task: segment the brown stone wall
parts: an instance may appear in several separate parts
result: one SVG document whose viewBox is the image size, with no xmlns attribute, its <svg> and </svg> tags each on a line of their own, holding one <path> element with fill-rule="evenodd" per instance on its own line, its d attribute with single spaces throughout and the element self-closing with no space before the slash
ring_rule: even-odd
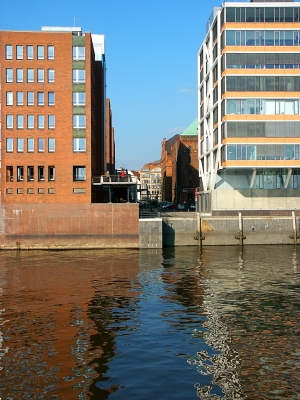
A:
<svg viewBox="0 0 300 400">
<path fill-rule="evenodd" d="M 139 248 L 139 212 L 138 203 L 110 204 L 15 204 L 8 204 L 0 206 L 0 248 L 105 248 Z"/>
</svg>

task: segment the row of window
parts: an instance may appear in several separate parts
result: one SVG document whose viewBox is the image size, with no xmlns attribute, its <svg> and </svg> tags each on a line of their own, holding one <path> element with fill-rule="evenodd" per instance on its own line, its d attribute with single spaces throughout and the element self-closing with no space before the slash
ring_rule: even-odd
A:
<svg viewBox="0 0 300 400">
<path fill-rule="evenodd" d="M 26 138 L 28 139 L 20 138 L 16 138 L 16 149 L 19 154 L 25 151 L 24 145 L 25 141 L 27 145 L 27 152 L 31 153 L 35 151 L 35 143 L 36 141 L 37 151 L 40 152 L 45 152 L 45 143 L 47 140 L 48 148 L 48 152 L 55 152 L 55 138 L 46 138 L 48 139 L 40 138 L 35 139 L 33 138 Z M 73 138 L 73 152 L 86 152 L 86 138 Z M 10 153 L 14 151 L 14 138 L 6 138 L 6 152 Z"/>
<path fill-rule="evenodd" d="M 300 138 L 300 120 L 290 121 L 247 121 L 229 121 L 222 124 L 221 129 L 221 135 L 222 139 L 229 137 L 252 138 L 257 137 L 280 138 Z"/>
<path fill-rule="evenodd" d="M 15 116 L 16 124 L 16 128 L 19 129 L 23 129 L 25 128 L 30 129 L 34 129 L 35 127 L 35 116 L 37 119 L 37 128 L 40 129 L 45 129 L 45 116 L 43 115 L 27 115 L 27 125 L 25 121 L 24 115 L 19 115 L 7 114 L 6 117 L 6 129 L 13 129 L 14 127 L 14 118 Z M 55 129 L 55 115 L 51 114 L 50 114 L 46 117 L 47 119 L 47 128 L 50 129 Z"/>
<path fill-rule="evenodd" d="M 16 174 L 17 182 L 24 181 L 24 171 L 28 172 L 27 173 L 27 181 L 35 181 L 35 172 L 37 173 L 37 177 L 38 181 L 45 181 L 45 177 L 46 167 L 44 166 L 37 166 L 39 167 L 29 166 L 25 167 L 23 166 L 16 166 Z M 73 166 L 73 181 L 86 181 L 86 166 Z M 15 167 L 11 166 L 6 166 L 6 182 L 14 182 L 14 171 Z M 48 166 L 48 181 L 55 181 L 55 166 Z"/>
<path fill-rule="evenodd" d="M 222 24 L 225 22 L 300 22 L 300 18 L 299 7 L 277 7 L 272 6 L 268 7 L 226 7 L 226 18 L 224 21 L 224 11 L 222 14 Z"/>
<path fill-rule="evenodd" d="M 35 83 L 35 73 L 36 75 L 36 79 L 37 83 L 45 83 L 45 69 L 41 68 L 36 69 L 36 73 L 33 68 L 29 68 L 25 70 L 26 76 L 26 80 L 24 80 L 24 68 L 16 68 L 15 73 L 15 78 L 14 77 L 14 70 L 11 68 L 6 68 L 6 83 L 12 83 L 16 80 L 17 83 L 22 83 L 25 81 L 28 83 Z M 85 83 L 85 70 L 81 69 L 73 69 L 72 74 L 72 79 L 73 83 Z M 55 73 L 54 69 L 47 69 L 47 83 L 55 83 Z"/>
<path fill-rule="evenodd" d="M 248 145 L 227 145 L 222 148 L 222 161 L 231 160 L 299 160 L 300 151 L 299 150 L 299 145 Z"/>
<path fill-rule="evenodd" d="M 24 152 L 24 144 L 26 139 L 27 148 L 27 152 L 33 153 L 35 150 L 35 139 L 33 138 L 26 138 L 28 139 L 21 138 L 17 138 L 16 141 L 16 149 L 18 153 L 20 153 Z M 37 151 L 40 152 L 45 152 L 45 143 L 47 140 L 48 148 L 48 152 L 55 152 L 55 138 L 47 138 L 46 140 L 43 138 L 38 138 L 36 144 L 37 142 Z M 6 138 L 6 152 L 11 154 L 14 150 L 14 139 L 12 138 Z"/>
<path fill-rule="evenodd" d="M 9 106 L 13 106 L 14 104 L 14 95 L 15 97 L 15 104 L 18 106 L 23 106 L 24 104 L 24 92 L 22 91 L 18 91 L 15 93 L 11 91 L 7 91 L 6 94 L 6 105 Z M 25 92 L 25 96 L 27 97 L 27 105 L 29 106 L 33 106 L 35 102 L 35 93 L 33 92 Z M 36 95 L 37 101 L 37 105 L 40 106 L 44 106 L 45 104 L 45 93 L 43 92 L 37 92 Z M 47 105 L 50 106 L 54 106 L 55 104 L 55 96 L 54 92 L 48 92 L 46 93 L 47 101 Z"/>
<path fill-rule="evenodd" d="M 258 53 L 227 53 L 223 55 L 221 60 L 222 70 L 223 72 L 226 68 L 245 69 L 300 69 L 300 53 Z"/>
<path fill-rule="evenodd" d="M 16 169 L 16 174 L 17 182 L 25 181 L 24 180 L 24 169 L 27 173 L 27 181 L 34 181 L 35 177 L 35 170 L 34 166 L 28 166 L 24 168 L 24 166 L 17 166 Z M 13 182 L 14 180 L 14 167 L 12 166 L 7 166 L 6 169 L 6 182 Z M 37 169 L 37 173 L 38 181 L 45 181 L 45 173 L 46 169 L 45 166 L 38 166 Z M 54 181 L 55 179 L 55 167 L 53 166 L 48 166 L 48 181 Z"/>
<path fill-rule="evenodd" d="M 25 58 L 28 60 L 34 60 L 34 49 L 36 52 L 36 60 L 45 60 L 45 46 L 47 51 L 47 60 L 54 60 L 54 45 L 43 46 L 45 45 L 37 45 L 35 50 L 35 46 L 31 45 L 25 45 L 27 46 L 19 45 L 15 45 L 15 58 L 18 60 L 22 60 Z M 73 60 L 85 60 L 85 46 L 73 46 L 72 50 L 72 54 Z M 6 45 L 5 49 L 6 59 L 10 60 L 14 59 L 13 46 L 11 45 Z M 25 54 L 26 51 L 26 56 Z"/>
<path fill-rule="evenodd" d="M 23 83 L 24 81 L 24 69 L 22 68 L 16 68 L 15 73 L 15 79 L 17 83 Z M 36 81 L 39 83 L 44 83 L 45 81 L 45 70 L 42 68 L 38 68 L 36 71 Z M 26 74 L 26 82 L 29 83 L 34 83 L 34 77 L 35 71 L 33 68 L 29 68 L 25 70 Z M 7 68 L 6 71 L 6 83 L 10 83 L 14 82 L 14 70 L 11 68 Z M 47 82 L 50 83 L 54 83 L 55 79 L 54 69 L 48 69 L 47 72 Z"/>
<path fill-rule="evenodd" d="M 225 43 L 228 46 L 299 46 L 299 30 L 289 30 L 265 30 L 261 31 L 249 30 L 226 30 L 222 35 L 222 46 L 223 48 Z"/>
<path fill-rule="evenodd" d="M 24 129 L 26 125 L 27 129 L 35 129 L 35 115 L 27 115 L 27 126 L 25 123 L 24 115 L 15 115 L 16 121 L 16 129 Z M 85 129 L 86 125 L 86 115 L 73 115 L 73 129 Z M 6 129 L 14 129 L 14 114 L 6 114 Z M 47 129 L 55 129 L 55 115 L 49 114 L 47 118 Z M 37 129 L 45 129 L 45 115 L 37 115 Z"/>
<path fill-rule="evenodd" d="M 299 115 L 299 99 L 295 100 L 273 99 L 252 99 L 228 99 L 222 103 L 222 116 L 229 114 L 237 115 L 241 114 L 245 115 L 249 114 L 272 115 L 282 114 L 287 115 Z"/>
<path fill-rule="evenodd" d="M 226 76 L 222 81 L 221 86 L 222 94 L 228 91 L 232 91 L 245 92 L 254 91 L 258 92 L 262 91 L 295 92 L 300 91 L 300 76 Z"/>
<path fill-rule="evenodd" d="M 37 45 L 36 48 L 32 45 L 25 45 L 27 46 L 20 45 L 16 45 L 15 48 L 15 58 L 18 60 L 22 60 L 25 58 L 28 60 L 33 60 L 34 58 L 34 49 L 36 52 L 36 56 L 37 60 L 44 60 L 45 56 L 45 48 L 46 46 L 47 55 L 47 59 L 50 60 L 54 60 L 54 46 L 52 45 L 45 46 L 43 45 Z M 5 52 L 6 50 L 6 58 L 7 60 L 11 60 L 14 58 L 13 47 L 12 45 L 6 45 Z M 25 54 L 26 51 L 26 56 Z"/>
</svg>

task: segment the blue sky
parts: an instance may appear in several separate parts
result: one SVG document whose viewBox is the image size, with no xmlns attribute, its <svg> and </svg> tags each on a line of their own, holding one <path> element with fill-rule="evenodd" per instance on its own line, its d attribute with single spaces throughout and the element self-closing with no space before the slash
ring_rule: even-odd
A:
<svg viewBox="0 0 300 400">
<path fill-rule="evenodd" d="M 205 26 L 213 7 L 221 5 L 221 1 L 213 2 L 205 0 L 59 0 L 48 1 L 44 0 L 15 0 L 11 3 L 6 0 L 1 0 L 0 29 L 13 30 L 40 30 L 42 26 L 74 26 L 74 16 L 77 25 L 86 31 L 105 35 L 105 48 L 107 67 L 107 95 L 111 100 L 116 147 L 116 166 L 138 170 L 147 162 L 159 160 L 161 156 L 161 143 L 164 138 L 169 138 L 187 128 L 197 117 L 197 54 L 205 35 Z"/>
</svg>

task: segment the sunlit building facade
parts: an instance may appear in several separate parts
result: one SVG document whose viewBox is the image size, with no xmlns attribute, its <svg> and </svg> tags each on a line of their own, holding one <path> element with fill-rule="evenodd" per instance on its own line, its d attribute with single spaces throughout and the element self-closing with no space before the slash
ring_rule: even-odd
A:
<svg viewBox="0 0 300 400">
<path fill-rule="evenodd" d="M 221 7 L 214 8 L 207 25 L 206 36 L 198 54 L 198 101 L 199 163 L 200 185 L 204 190 L 199 198 L 200 210 L 209 212 L 215 209 L 225 209 L 296 208 L 299 202 L 300 174 L 300 45 L 299 37 L 300 27 L 300 4 L 293 1 L 271 1 L 265 2 L 253 0 L 249 2 L 224 2 Z"/>
</svg>

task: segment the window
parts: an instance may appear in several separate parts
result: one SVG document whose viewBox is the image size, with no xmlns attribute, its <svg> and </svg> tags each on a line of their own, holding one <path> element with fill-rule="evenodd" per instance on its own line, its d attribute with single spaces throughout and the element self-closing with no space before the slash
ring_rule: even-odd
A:
<svg viewBox="0 0 300 400">
<path fill-rule="evenodd" d="M 29 83 L 33 83 L 34 81 L 34 70 L 30 68 L 31 69 L 27 69 L 27 82 Z"/>
<path fill-rule="evenodd" d="M 73 138 L 73 151 L 76 152 L 85 152 L 86 150 L 86 139 L 84 138 Z"/>
<path fill-rule="evenodd" d="M 37 95 L 38 99 L 37 102 L 38 100 L 38 105 L 41 106 L 45 105 L 44 104 L 44 92 L 38 92 Z"/>
<path fill-rule="evenodd" d="M 54 129 L 55 127 L 55 116 L 53 115 L 48 115 L 48 129 Z"/>
<path fill-rule="evenodd" d="M 48 60 L 54 60 L 54 47 L 53 45 L 49 45 L 47 49 L 48 51 Z"/>
<path fill-rule="evenodd" d="M 6 105 L 9 106 L 13 105 L 13 92 L 6 92 Z"/>
<path fill-rule="evenodd" d="M 38 181 L 44 181 L 44 166 L 38 166 Z"/>
<path fill-rule="evenodd" d="M 17 45 L 16 48 L 16 57 L 18 60 L 23 59 L 23 46 L 21 45 Z"/>
<path fill-rule="evenodd" d="M 73 166 L 73 181 L 85 181 L 86 179 L 86 170 L 85 166 Z"/>
<path fill-rule="evenodd" d="M 13 139 L 11 138 L 7 138 L 6 141 L 6 152 L 13 152 Z"/>
<path fill-rule="evenodd" d="M 23 181 L 24 179 L 24 170 L 23 166 L 17 166 L 17 181 Z"/>
<path fill-rule="evenodd" d="M 6 71 L 6 82 L 9 83 L 13 82 L 13 69 L 11 68 L 7 68 Z"/>
<path fill-rule="evenodd" d="M 54 75 L 54 69 L 48 69 L 48 83 L 54 83 L 55 78 Z"/>
<path fill-rule="evenodd" d="M 27 58 L 28 60 L 32 60 L 33 58 L 33 47 L 32 45 L 28 45 L 26 49 L 27 49 Z"/>
<path fill-rule="evenodd" d="M 84 115 L 73 115 L 73 128 L 77 129 L 81 129 L 85 128 L 86 124 L 86 116 Z"/>
<path fill-rule="evenodd" d="M 17 115 L 17 129 L 23 129 L 24 127 L 24 119 L 23 115 Z"/>
<path fill-rule="evenodd" d="M 12 129 L 13 127 L 13 115 L 8 115 L 10 114 L 6 115 L 6 128 L 8 129 Z"/>
<path fill-rule="evenodd" d="M 55 97 L 54 92 L 48 92 L 48 106 L 54 106 L 55 104 Z"/>
<path fill-rule="evenodd" d="M 39 83 L 43 83 L 44 81 L 44 69 L 38 69 L 37 72 L 38 76 L 37 74 L 37 80 Z"/>
<path fill-rule="evenodd" d="M 55 167 L 53 166 L 49 166 L 48 169 L 48 181 L 54 181 L 55 179 Z"/>
<path fill-rule="evenodd" d="M 28 138 L 27 141 L 27 152 L 34 152 L 34 139 L 32 138 Z"/>
<path fill-rule="evenodd" d="M 27 92 L 27 105 L 30 106 L 34 105 L 34 92 Z"/>
<path fill-rule="evenodd" d="M 13 56 L 12 51 L 12 45 L 6 45 L 6 59 L 8 60 L 12 60 Z"/>
<path fill-rule="evenodd" d="M 81 46 L 74 46 L 73 49 L 73 60 L 85 60 L 85 47 Z"/>
<path fill-rule="evenodd" d="M 40 60 L 44 59 L 44 46 L 38 45 L 37 48 L 37 59 Z"/>
<path fill-rule="evenodd" d="M 44 138 L 38 138 L 38 152 L 44 152 Z"/>
<path fill-rule="evenodd" d="M 84 106 L 85 104 L 85 93 L 83 92 L 74 92 L 73 95 L 73 105 L 76 106 Z"/>
<path fill-rule="evenodd" d="M 7 166 L 6 169 L 6 182 L 13 182 L 13 166 Z"/>
<path fill-rule="evenodd" d="M 34 115 L 27 115 L 27 129 L 34 129 Z"/>
<path fill-rule="evenodd" d="M 48 152 L 55 152 L 55 139 L 53 138 L 48 138 Z"/>
<path fill-rule="evenodd" d="M 22 138 L 17 138 L 17 152 L 23 152 L 24 150 L 24 139 Z"/>
<path fill-rule="evenodd" d="M 34 167 L 32 166 L 28 166 L 27 169 L 27 177 L 28 181 L 33 181 L 34 179 Z"/>
<path fill-rule="evenodd" d="M 18 83 L 22 83 L 23 81 L 23 69 L 17 68 L 16 71 L 16 79 Z"/>
<path fill-rule="evenodd" d="M 75 69 L 73 71 L 73 83 L 85 83 L 85 70 L 81 70 Z"/>
<path fill-rule="evenodd" d="M 44 129 L 44 115 L 38 115 L 38 129 Z"/>
<path fill-rule="evenodd" d="M 24 104 L 23 99 L 23 92 L 19 92 L 19 90 L 16 95 L 17 100 L 17 104 L 18 106 L 22 106 Z"/>
</svg>

